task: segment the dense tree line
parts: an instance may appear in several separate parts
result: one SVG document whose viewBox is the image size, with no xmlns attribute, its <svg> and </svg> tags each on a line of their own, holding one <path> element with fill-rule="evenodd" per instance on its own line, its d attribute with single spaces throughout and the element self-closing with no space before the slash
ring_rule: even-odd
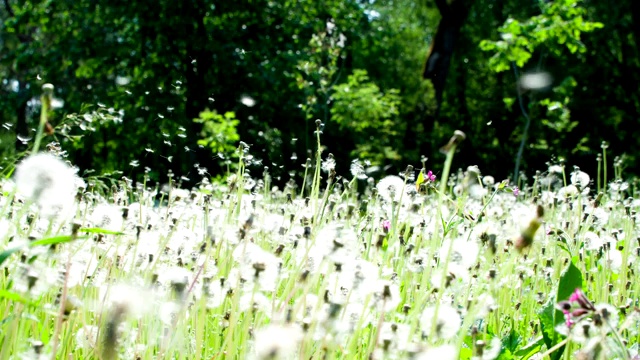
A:
<svg viewBox="0 0 640 360">
<path fill-rule="evenodd" d="M 637 173 L 638 137 L 633 135 L 640 109 L 639 74 L 640 9 L 634 1 L 607 2 L 560 0 L 550 2 L 505 0 L 408 1 L 313 0 L 173 1 L 36 1 L 4 0 L 0 12 L 0 114 L 3 125 L 2 152 L 8 160 L 24 151 L 37 121 L 38 99 L 43 83 L 53 83 L 58 104 L 51 122 L 56 132 L 46 139 L 58 141 L 76 165 L 102 173 L 119 169 L 136 179 L 149 167 L 151 178 L 164 181 L 169 171 L 199 181 L 197 169 L 206 169 L 214 176 L 224 172 L 240 139 L 251 146 L 252 171 L 261 171 L 264 165 L 285 182 L 292 170 L 299 171 L 315 147 L 316 119 L 322 121 L 322 140 L 345 174 L 351 159 L 358 158 L 398 171 L 408 164 L 419 165 L 423 154 L 437 171 L 441 158 L 437 151 L 457 128 L 467 132 L 468 140 L 461 148 L 461 165 L 477 164 L 485 172 L 501 177 L 512 176 L 522 142 L 521 169 L 529 175 L 553 158 L 561 158 L 586 170 L 594 169 L 602 141 L 610 143 L 609 154 L 626 155 L 629 172 Z M 535 89 L 522 88 L 520 80 L 532 73 L 548 74 L 552 83 Z"/>
</svg>

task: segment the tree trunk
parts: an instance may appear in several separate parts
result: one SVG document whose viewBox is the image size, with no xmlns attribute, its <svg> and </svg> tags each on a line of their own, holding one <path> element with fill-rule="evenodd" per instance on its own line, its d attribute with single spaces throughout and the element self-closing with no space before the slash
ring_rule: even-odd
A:
<svg viewBox="0 0 640 360">
<path fill-rule="evenodd" d="M 473 0 L 453 0 L 450 4 L 445 0 L 435 0 L 438 8 L 441 14 L 441 18 L 436 33 L 432 42 L 423 73 L 423 78 L 432 80 L 439 110 L 442 101 L 445 84 L 455 46 L 460 34 L 460 30 L 467 16 Z"/>
</svg>

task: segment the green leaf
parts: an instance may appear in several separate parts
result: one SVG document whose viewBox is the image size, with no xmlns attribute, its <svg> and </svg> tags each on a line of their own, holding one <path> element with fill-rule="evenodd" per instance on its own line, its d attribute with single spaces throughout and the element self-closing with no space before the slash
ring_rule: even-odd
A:
<svg viewBox="0 0 640 360">
<path fill-rule="evenodd" d="M 545 342 L 543 337 L 541 336 L 529 343 L 519 350 L 514 354 L 518 359 L 522 360 L 526 360 L 530 358 L 534 355 L 540 352 L 541 349 Z"/>
<path fill-rule="evenodd" d="M 15 247 L 6 250 L 0 253 L 0 265 L 6 261 L 12 254 L 22 249 L 22 247 Z"/>
<path fill-rule="evenodd" d="M 124 233 L 119 231 L 115 231 L 106 229 L 98 228 L 82 228 L 78 230 L 80 231 L 79 232 L 96 234 L 115 235 L 123 235 Z"/>
<path fill-rule="evenodd" d="M 25 245 L 29 247 L 42 246 L 60 244 L 87 237 L 80 237 L 68 235 L 63 236 L 59 236 L 37 240 Z M 0 253 L 0 265 L 6 261 L 12 254 L 21 250 L 24 249 L 24 245 L 19 247 L 16 247 L 7 249 Z"/>
<path fill-rule="evenodd" d="M 70 235 L 66 235 L 64 236 L 58 236 L 34 241 L 29 244 L 30 247 L 39 246 L 53 245 L 58 244 L 69 242 L 74 240 L 78 237 L 75 237 Z"/>
<path fill-rule="evenodd" d="M 563 250 L 570 256 L 571 256 L 571 252 L 569 249 L 568 241 L 564 235 L 558 235 L 557 238 L 556 244 L 559 248 Z"/>
<path fill-rule="evenodd" d="M 556 302 L 562 301 L 568 299 L 573 292 L 578 288 L 582 288 L 582 283 L 583 279 L 581 271 L 571 261 L 561 275 L 558 287 Z M 559 310 L 558 313 L 562 314 Z"/>
<path fill-rule="evenodd" d="M 473 352 L 471 348 L 468 348 L 464 347 L 460 349 L 459 355 L 459 359 L 462 360 L 467 360 L 472 358 L 473 354 Z"/>
<path fill-rule="evenodd" d="M 4 298 L 17 302 L 28 304 L 30 303 L 30 301 L 19 294 L 6 290 L 2 289 L 1 291 L 0 289 L 0 298 Z"/>
<path fill-rule="evenodd" d="M 554 318 L 555 308 L 555 297 L 550 296 L 546 304 L 538 313 L 544 343 L 548 349 L 552 348 L 556 344 L 561 341 L 560 335 L 555 332 Z M 559 360 L 564 350 L 564 346 L 549 355 L 551 360 Z"/>
<path fill-rule="evenodd" d="M 515 100 L 515 98 L 513 97 L 504 97 L 503 100 L 504 103 L 507 108 L 507 109 L 511 111 L 512 105 L 514 104 Z"/>
<path fill-rule="evenodd" d="M 416 186 L 419 190 L 420 185 L 425 182 L 424 177 L 424 170 L 421 170 L 416 181 Z"/>
<path fill-rule="evenodd" d="M 563 313 L 554 307 L 560 301 L 568 299 L 571 294 L 578 288 L 582 288 L 582 275 L 579 269 L 575 266 L 573 262 L 570 262 L 562 273 L 557 287 L 555 293 L 550 294 L 548 301 L 538 315 L 542 330 L 543 338 L 547 348 L 551 348 L 564 339 L 565 337 L 555 332 L 555 327 L 564 321 L 564 317 Z M 563 346 L 550 355 L 551 360 L 556 360 L 560 359 L 565 348 Z"/>
<path fill-rule="evenodd" d="M 508 350 L 509 354 L 512 354 L 516 349 L 520 343 L 521 341 L 521 337 L 516 331 L 512 329 L 507 336 L 506 336 L 501 339 L 502 347 L 505 352 Z"/>
</svg>

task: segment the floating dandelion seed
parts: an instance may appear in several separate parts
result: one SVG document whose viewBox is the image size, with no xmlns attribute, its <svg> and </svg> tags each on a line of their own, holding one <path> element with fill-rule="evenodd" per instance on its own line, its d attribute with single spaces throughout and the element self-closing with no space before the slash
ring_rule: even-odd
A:
<svg viewBox="0 0 640 360">
<path fill-rule="evenodd" d="M 120 76 L 116 76 L 115 81 L 116 85 L 121 86 L 125 86 L 129 84 L 131 80 L 131 78 L 129 77 Z"/>
<path fill-rule="evenodd" d="M 550 74 L 546 72 L 538 72 L 534 73 L 524 74 L 520 79 L 519 84 L 522 90 L 537 90 L 544 89 L 550 86 L 552 82 L 552 78 Z"/>
<path fill-rule="evenodd" d="M 256 102 L 254 99 L 246 95 L 245 95 L 241 97 L 240 102 L 244 105 L 248 107 L 252 107 L 255 106 Z"/>
</svg>

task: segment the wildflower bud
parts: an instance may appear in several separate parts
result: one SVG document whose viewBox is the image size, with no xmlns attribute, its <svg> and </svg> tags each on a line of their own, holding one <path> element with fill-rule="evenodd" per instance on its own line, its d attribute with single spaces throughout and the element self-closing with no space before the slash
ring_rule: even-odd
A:
<svg viewBox="0 0 640 360">
<path fill-rule="evenodd" d="M 391 292 L 389 284 L 385 284 L 384 287 L 382 295 L 384 299 L 390 298 L 391 296 Z"/>
<path fill-rule="evenodd" d="M 81 224 L 76 222 L 75 221 L 72 225 L 72 235 L 74 238 L 77 237 L 78 232 L 81 227 Z"/>
<path fill-rule="evenodd" d="M 538 205 L 536 211 L 536 215 L 530 222 L 527 228 L 523 230 L 519 237 L 516 239 L 515 244 L 516 249 L 520 252 L 529 247 L 530 247 L 533 242 L 534 237 L 537 231 L 541 225 L 541 221 L 544 214 L 544 210 L 542 206 Z"/>
<path fill-rule="evenodd" d="M 48 96 L 52 95 L 52 94 L 54 90 L 54 85 L 50 83 L 47 83 L 42 86 L 43 94 Z"/>
<path fill-rule="evenodd" d="M 300 282 L 304 282 L 308 278 L 309 272 L 310 274 L 309 270 L 304 270 L 306 271 L 303 271 L 300 277 Z"/>
<path fill-rule="evenodd" d="M 32 347 L 36 355 L 37 354 L 41 354 L 44 347 L 44 343 L 41 341 L 33 341 L 32 343 Z"/>
<path fill-rule="evenodd" d="M 444 154 L 446 154 L 453 149 L 462 141 L 466 138 L 466 137 L 465 133 L 459 130 L 455 130 L 454 134 L 446 145 L 440 148 L 440 152 Z"/>
<path fill-rule="evenodd" d="M 494 279 L 496 278 L 496 269 L 490 269 L 489 272 L 489 279 L 493 280 Z"/>
<path fill-rule="evenodd" d="M 385 235 L 383 234 L 378 234 L 378 238 L 375 244 L 376 247 L 379 248 L 383 246 L 384 242 Z"/>
<path fill-rule="evenodd" d="M 340 311 L 342 307 L 343 306 L 337 303 L 330 303 L 329 310 L 329 317 L 332 318 L 336 318 Z"/>
<path fill-rule="evenodd" d="M 475 344 L 475 357 L 478 358 L 482 358 L 483 356 L 484 349 L 486 345 L 484 341 L 480 340 L 477 340 Z"/>
</svg>

